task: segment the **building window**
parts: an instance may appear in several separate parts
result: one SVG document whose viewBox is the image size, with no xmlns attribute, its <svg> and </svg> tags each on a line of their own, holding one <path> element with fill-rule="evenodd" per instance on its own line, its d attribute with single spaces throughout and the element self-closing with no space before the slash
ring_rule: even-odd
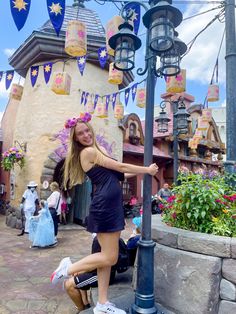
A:
<svg viewBox="0 0 236 314">
<path fill-rule="evenodd" d="M 136 124 L 135 123 L 131 123 L 129 127 L 129 136 L 136 136 Z"/>
</svg>

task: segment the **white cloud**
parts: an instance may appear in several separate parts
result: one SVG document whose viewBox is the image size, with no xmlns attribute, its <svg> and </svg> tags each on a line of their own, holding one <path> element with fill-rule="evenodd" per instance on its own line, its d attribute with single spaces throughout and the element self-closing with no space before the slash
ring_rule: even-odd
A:
<svg viewBox="0 0 236 314">
<path fill-rule="evenodd" d="M 181 67 L 187 69 L 187 79 L 196 81 L 203 84 L 209 84 L 212 76 L 213 70 L 219 49 L 221 40 L 224 30 L 224 24 L 217 20 L 212 24 L 197 38 L 190 51 L 182 60 Z M 184 41 L 187 44 L 208 24 L 219 11 L 218 9 L 210 12 L 182 22 L 178 29 L 180 39 Z M 214 5 L 202 5 L 190 4 L 184 14 L 184 18 L 191 16 L 199 12 L 202 12 L 212 8 Z M 219 59 L 219 82 L 223 83 L 225 80 L 225 62 L 224 58 L 225 54 L 225 43 L 223 43 Z"/>
<path fill-rule="evenodd" d="M 15 51 L 17 49 L 13 48 L 5 48 L 3 51 L 4 53 L 8 58 L 12 56 L 12 55 Z"/>
</svg>

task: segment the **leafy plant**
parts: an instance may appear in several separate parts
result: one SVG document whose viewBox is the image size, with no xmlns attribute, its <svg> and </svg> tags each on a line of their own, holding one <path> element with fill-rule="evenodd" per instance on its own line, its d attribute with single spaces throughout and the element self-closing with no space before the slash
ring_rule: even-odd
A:
<svg viewBox="0 0 236 314">
<path fill-rule="evenodd" d="M 1 164 L 2 168 L 6 171 L 9 171 L 13 169 L 15 164 L 19 165 L 21 169 L 22 168 L 24 167 L 25 161 L 24 155 L 22 151 L 15 147 L 13 147 L 6 151 L 2 154 L 2 159 Z"/>
<path fill-rule="evenodd" d="M 227 175 L 224 177 L 210 173 L 199 174 L 189 173 L 180 173 L 178 177 L 180 185 L 174 187 L 173 190 L 174 196 L 170 197 L 162 206 L 163 212 L 163 221 L 172 226 L 184 229 L 206 233 L 210 233 L 225 236 L 236 236 L 236 193 L 233 189 L 233 185 L 229 185 L 227 181 Z"/>
</svg>

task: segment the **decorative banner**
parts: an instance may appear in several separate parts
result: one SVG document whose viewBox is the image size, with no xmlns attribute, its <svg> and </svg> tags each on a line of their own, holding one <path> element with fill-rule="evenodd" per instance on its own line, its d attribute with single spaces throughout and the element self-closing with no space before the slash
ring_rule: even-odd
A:
<svg viewBox="0 0 236 314">
<path fill-rule="evenodd" d="M 130 88 L 127 88 L 125 91 L 125 106 L 127 106 L 129 98 L 130 92 Z"/>
<path fill-rule="evenodd" d="M 10 86 L 14 76 L 14 70 L 8 70 L 10 71 L 6 71 L 5 85 L 6 89 L 7 91 Z"/>
<path fill-rule="evenodd" d="M 83 91 L 81 97 L 81 106 L 84 102 L 86 93 L 87 92 Z"/>
<path fill-rule="evenodd" d="M 116 98 L 118 93 L 113 93 L 112 98 L 112 103 L 113 111 L 116 103 Z"/>
<path fill-rule="evenodd" d="M 33 88 L 37 80 L 39 71 L 39 66 L 32 66 L 31 69 L 31 73 L 30 71 L 31 77 L 31 82 Z"/>
<path fill-rule="evenodd" d="M 101 67 L 104 68 L 107 61 L 108 55 L 106 47 L 102 47 L 98 49 L 98 57 L 100 64 Z"/>
<path fill-rule="evenodd" d="M 59 36 L 60 30 L 63 23 L 65 11 L 65 0 L 55 0 L 57 1 L 51 0 L 47 0 L 47 6 L 50 19 L 53 26 L 57 34 L 57 36 Z"/>
<path fill-rule="evenodd" d="M 136 94 L 137 90 L 137 87 L 138 83 L 136 83 L 131 87 L 132 97 L 133 102 L 135 99 Z"/>
<path fill-rule="evenodd" d="M 81 57 L 87 54 L 87 37 L 86 24 L 77 20 L 71 20 L 67 22 L 66 36 L 65 41 L 65 49 L 66 53 L 72 56 L 77 57 Z"/>
<path fill-rule="evenodd" d="M 94 100 L 94 110 L 96 108 L 99 96 L 100 95 L 96 94 Z"/>
<path fill-rule="evenodd" d="M 85 70 L 86 59 L 86 55 L 79 57 L 77 57 L 77 62 L 79 70 L 81 75 L 83 76 L 84 68 Z"/>
<path fill-rule="evenodd" d="M 89 92 L 87 92 L 85 96 L 84 105 L 85 106 L 86 106 L 89 94 Z"/>
<path fill-rule="evenodd" d="M 106 100 L 105 107 L 106 105 L 106 110 L 108 110 L 108 108 L 110 100 L 110 95 L 106 95 Z"/>
<path fill-rule="evenodd" d="M 130 11 L 130 9 L 133 13 L 133 14 L 129 20 L 133 25 L 134 29 L 134 32 L 137 36 L 138 32 L 140 23 L 140 5 L 136 3 L 131 3 L 126 6 L 126 11 Z"/>
<path fill-rule="evenodd" d="M 212 119 L 212 109 L 210 108 L 206 108 L 208 109 L 202 109 L 202 120 L 205 121 L 210 122 Z"/>
<path fill-rule="evenodd" d="M 54 63 L 50 62 L 49 63 L 45 63 L 43 66 L 44 77 L 46 84 L 47 84 L 50 79 L 51 74 L 52 70 L 52 64 Z"/>
<path fill-rule="evenodd" d="M 208 86 L 207 101 L 210 102 L 214 102 L 219 100 L 219 86 L 216 84 L 212 84 Z"/>
<path fill-rule="evenodd" d="M 22 86 L 18 84 L 14 84 L 13 82 L 10 94 L 10 97 L 19 101 L 21 100 L 23 92 L 23 86 Z"/>
<path fill-rule="evenodd" d="M 23 27 L 25 23 L 28 16 L 29 10 L 30 10 L 31 0 L 14 0 L 16 1 L 10 0 L 11 13 L 18 31 L 20 31 Z"/>
<path fill-rule="evenodd" d="M 166 82 L 166 92 L 171 93 L 178 93 L 185 92 L 186 88 L 186 71 L 185 69 L 181 69 L 181 71 L 178 75 L 174 76 L 171 76 L 167 77 Z"/>
<path fill-rule="evenodd" d="M 0 71 L 0 82 L 1 82 L 3 75 L 4 72 L 2 71 Z"/>
<path fill-rule="evenodd" d="M 64 72 L 56 72 L 54 73 L 53 74 L 53 81 L 52 85 L 51 90 L 57 94 L 62 95 L 68 95 L 70 94 L 71 82 L 71 77 L 68 73 Z"/>
</svg>

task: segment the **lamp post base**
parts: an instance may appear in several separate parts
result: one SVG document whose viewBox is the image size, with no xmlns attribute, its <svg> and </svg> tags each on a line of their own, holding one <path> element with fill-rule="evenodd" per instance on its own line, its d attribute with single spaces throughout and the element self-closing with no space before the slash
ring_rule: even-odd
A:
<svg viewBox="0 0 236 314">
<path fill-rule="evenodd" d="M 224 162 L 225 171 L 228 173 L 232 174 L 236 173 L 236 161 L 232 160 L 229 160 Z"/>
<path fill-rule="evenodd" d="M 131 309 L 131 313 L 134 314 L 139 314 L 137 313 L 144 314 L 160 314 L 164 312 L 159 312 L 155 306 L 151 308 L 146 308 L 148 309 L 142 308 L 140 307 L 135 304 L 133 304 Z"/>
</svg>

